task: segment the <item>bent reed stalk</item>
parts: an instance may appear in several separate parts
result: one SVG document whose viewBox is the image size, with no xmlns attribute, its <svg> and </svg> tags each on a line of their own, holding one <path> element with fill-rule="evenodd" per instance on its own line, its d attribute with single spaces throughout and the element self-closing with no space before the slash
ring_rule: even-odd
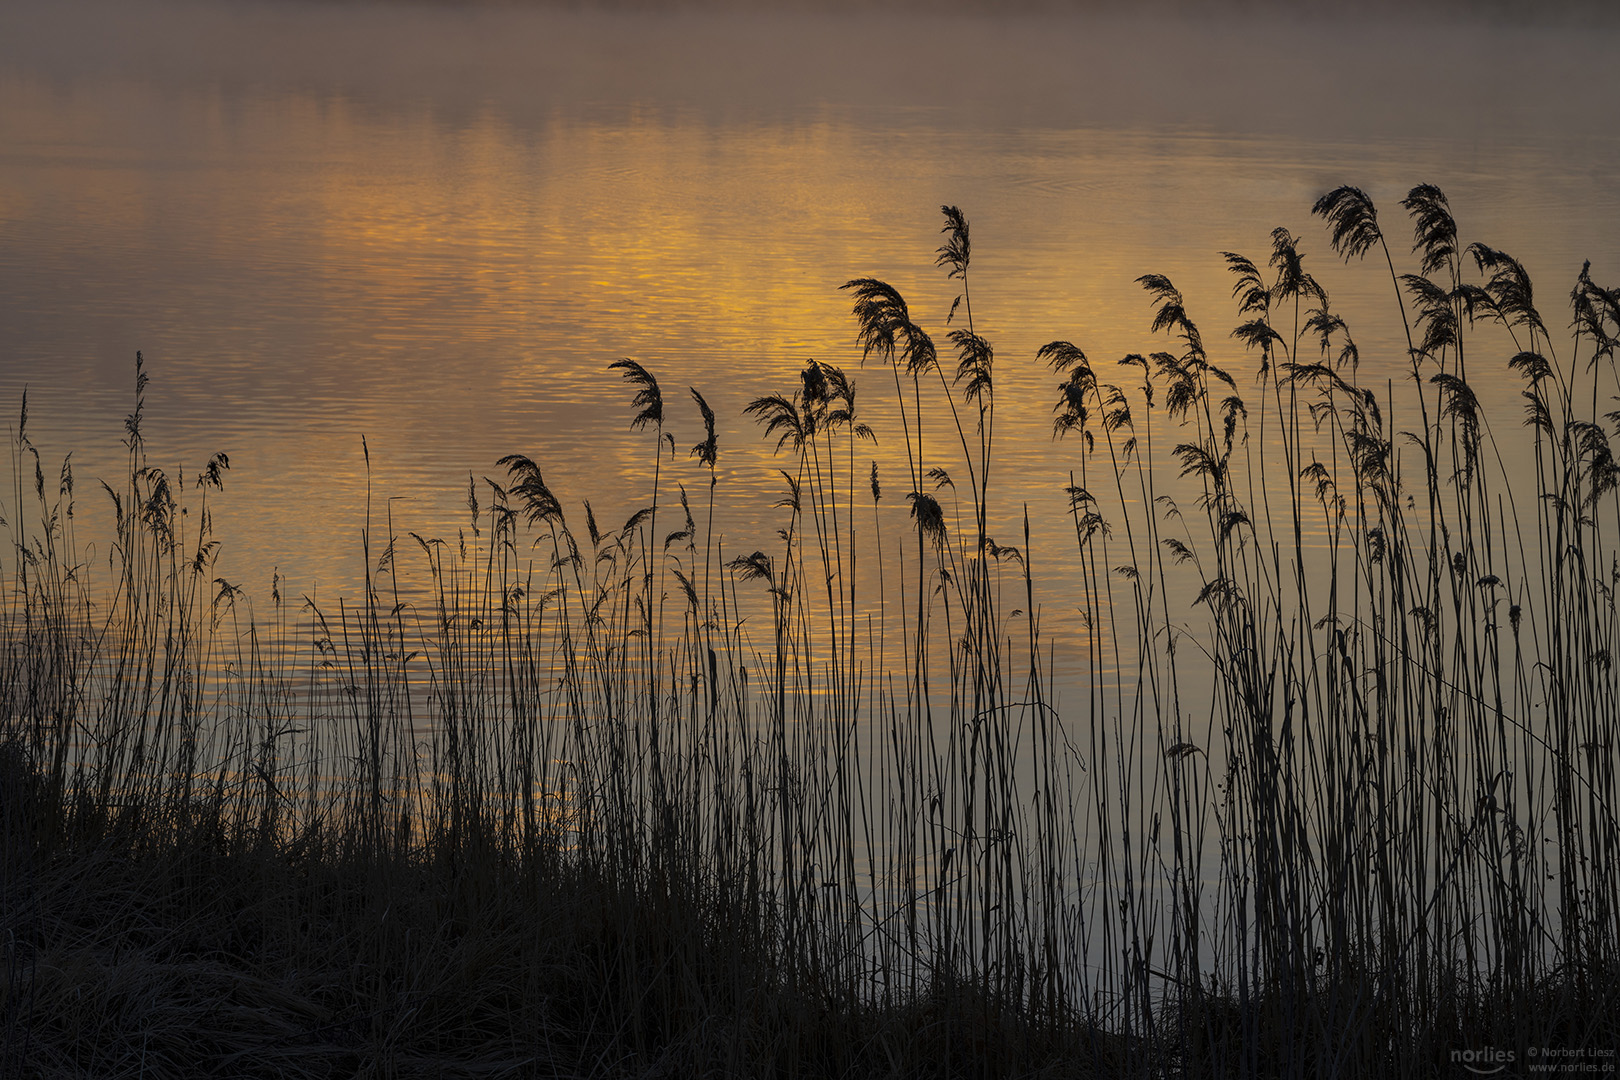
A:
<svg viewBox="0 0 1620 1080">
<path fill-rule="evenodd" d="M 48 1075 L 145 1070 L 171 1069 L 452 1075 L 462 1066 L 627 1076 L 667 1069 L 779 1075 L 1430 1075 L 1481 1049 L 1613 1050 L 1620 1041 L 1620 833 L 1615 804 L 1620 478 L 1600 406 L 1614 391 L 1620 296 L 1581 273 L 1571 297 L 1573 340 L 1560 356 L 1519 262 L 1482 244 L 1462 246 L 1444 194 L 1424 184 L 1407 197 L 1420 269 L 1401 276 L 1370 199 L 1345 186 L 1316 202 L 1345 261 L 1383 254 L 1408 350 L 1409 380 L 1363 383 L 1360 352 L 1290 231 L 1277 229 L 1266 265 L 1229 252 L 1246 374 L 1215 356 L 1172 281 L 1144 275 L 1157 348 L 1124 357 L 1114 382 L 1073 342 L 1052 341 L 1037 356 L 1060 376 L 1053 430 L 1074 477 L 1052 509 L 1072 518 L 1080 576 L 1057 585 L 1083 616 L 1078 700 L 1064 703 L 1030 550 L 1030 512 L 994 503 L 995 354 L 973 327 L 968 219 L 948 206 L 938 264 L 963 286 L 954 376 L 898 291 L 875 278 L 850 281 L 862 362 L 889 368 L 907 457 L 908 529 L 884 536 L 881 481 L 850 374 L 812 360 L 796 386 L 747 406 L 782 464 L 781 528 L 768 550 L 725 550 L 714 524 L 719 449 L 714 411 L 693 388 L 706 436 L 690 452 L 710 484 L 702 522 L 663 460 L 677 445 L 656 377 L 633 359 L 611 364 L 635 390 L 633 426 L 656 430 L 644 508 L 604 531 L 589 503 L 572 518 L 530 458 L 507 456 L 500 480 L 468 481 L 468 526 L 454 542 L 365 525 L 365 597 L 333 609 L 274 597 L 267 624 L 219 577 L 207 498 L 224 486 L 228 459 L 174 481 L 146 460 L 141 430 L 146 376 L 139 353 L 127 480 L 109 496 L 117 538 L 105 586 L 75 546 L 72 468 L 50 490 L 23 411 L 16 430 L 0 680 L 6 925 L 2 1063 Z M 151 949 L 189 940 L 206 977 L 260 993 L 282 1036 L 256 1043 L 235 1013 L 201 1021 L 112 1009 L 89 1044 L 68 997 L 111 977 L 68 962 L 90 916 L 62 898 L 73 865 L 111 876 L 107 949 L 146 962 L 157 998 L 173 990 Z M 1525 381 L 1526 432 L 1493 431 L 1467 378 L 1502 362 Z M 224 906 L 253 923 L 246 936 L 209 923 Z M 996 543 L 990 529 L 1024 531 L 1023 547 Z"/>
</svg>

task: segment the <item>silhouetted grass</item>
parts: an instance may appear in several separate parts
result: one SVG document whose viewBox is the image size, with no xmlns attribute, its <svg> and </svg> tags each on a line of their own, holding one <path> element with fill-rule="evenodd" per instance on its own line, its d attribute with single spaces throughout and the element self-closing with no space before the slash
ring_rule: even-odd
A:
<svg viewBox="0 0 1620 1080">
<path fill-rule="evenodd" d="M 1443 194 L 1423 185 L 1408 196 L 1419 272 L 1401 276 L 1371 201 L 1343 187 L 1316 203 L 1346 261 L 1382 253 L 1406 336 L 1410 379 L 1362 382 L 1359 352 L 1291 232 L 1277 229 L 1266 265 L 1229 253 L 1240 324 L 1220 364 L 1171 280 L 1147 274 L 1155 349 L 1124 357 L 1112 378 L 1067 340 L 1039 350 L 1060 379 L 1053 427 L 1074 479 L 1043 508 L 995 502 L 995 353 L 973 324 L 968 220 L 948 206 L 938 263 L 961 288 L 945 362 L 896 289 L 871 278 L 849 282 L 863 362 L 888 368 L 906 448 L 908 527 L 883 533 L 882 488 L 852 376 L 821 362 L 747 407 L 784 465 L 779 532 L 766 550 L 727 551 L 713 529 L 720 449 L 714 413 L 696 389 L 707 502 L 667 478 L 677 442 L 655 374 L 623 359 L 636 428 L 653 428 L 644 507 L 618 527 L 566 511 L 535 461 L 513 454 L 499 479 L 468 486 L 468 529 L 453 541 L 395 533 L 367 507 L 365 596 L 323 609 L 274 597 L 262 620 L 216 575 L 208 502 L 230 463 L 172 479 L 145 459 L 140 358 L 125 480 L 107 493 L 117 538 L 106 582 L 76 547 L 70 469 L 49 486 L 22 413 L 16 430 L 0 680 L 4 923 L 0 1069 L 9 1075 L 570 1076 L 1434 1075 L 1476 1051 L 1620 1046 L 1614 650 L 1620 504 L 1609 430 L 1620 295 L 1578 278 L 1570 344 L 1560 356 L 1517 261 L 1459 237 Z M 1084 616 L 1078 692 L 1058 685 L 1038 613 L 1053 588 Z M 1080 575 L 1044 587 L 1031 570 L 1029 516 L 1068 511 Z M 1528 427 L 1493 432 L 1466 377 L 1497 364 L 1523 378 Z"/>
</svg>

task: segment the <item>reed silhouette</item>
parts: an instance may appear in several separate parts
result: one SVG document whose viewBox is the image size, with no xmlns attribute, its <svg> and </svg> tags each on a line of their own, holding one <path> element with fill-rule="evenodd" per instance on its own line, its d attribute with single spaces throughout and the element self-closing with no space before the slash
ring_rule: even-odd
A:
<svg viewBox="0 0 1620 1080">
<path fill-rule="evenodd" d="M 745 408 L 781 464 L 780 528 L 765 550 L 727 550 L 714 525 L 723 487 L 715 411 L 691 388 L 703 437 L 688 452 L 709 483 L 701 528 L 673 470 L 678 426 L 653 372 L 630 358 L 611 364 L 634 391 L 632 426 L 654 430 L 643 508 L 607 531 L 584 502 L 584 533 L 529 457 L 501 458 L 501 479 L 469 479 L 467 527 L 453 540 L 397 534 L 365 507 L 365 595 L 335 607 L 285 601 L 277 581 L 267 614 L 219 576 L 208 499 L 222 497 L 229 459 L 173 479 L 146 460 L 140 354 L 121 486 L 104 485 L 116 535 L 106 579 L 78 545 L 71 465 L 52 489 L 21 410 L 14 440 L 0 666 L 0 832 L 4 845 L 0 1071 L 10 1075 L 1433 1076 L 1477 1049 L 1611 1051 L 1620 1041 L 1620 830 L 1615 803 L 1620 474 L 1610 446 L 1620 294 L 1579 275 L 1561 353 L 1517 261 L 1480 243 L 1463 246 L 1444 194 L 1424 184 L 1406 198 L 1418 271 L 1402 275 L 1368 196 L 1341 186 L 1314 204 L 1346 264 L 1382 254 L 1408 350 L 1401 379 L 1374 380 L 1295 234 L 1278 228 L 1264 264 L 1227 252 L 1239 322 L 1226 344 L 1207 340 L 1168 277 L 1145 274 L 1151 347 L 1104 369 L 1070 340 L 1038 350 L 1057 380 L 1051 433 L 1073 472 L 1047 506 L 994 502 L 995 350 L 974 330 L 968 218 L 947 206 L 936 263 L 961 290 L 949 313 L 953 374 L 897 289 L 870 277 L 849 281 L 858 348 L 899 411 L 909 517 L 888 517 L 855 375 L 819 360 Z M 1078 694 L 1059 686 L 1039 606 L 1056 591 L 1083 616 Z M 1030 555 L 1030 513 L 1072 520 L 1078 578 L 1039 582 Z M 1523 379 L 1524 428 L 1495 432 L 1467 377 L 1491 366 Z"/>
</svg>

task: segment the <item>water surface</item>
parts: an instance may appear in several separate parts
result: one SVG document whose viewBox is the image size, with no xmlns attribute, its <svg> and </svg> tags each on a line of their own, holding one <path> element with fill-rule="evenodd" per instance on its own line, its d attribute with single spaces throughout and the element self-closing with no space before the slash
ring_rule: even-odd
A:
<svg viewBox="0 0 1620 1080">
<path fill-rule="evenodd" d="M 778 461 L 741 410 L 756 395 L 792 389 L 806 358 L 860 368 L 844 281 L 872 275 L 894 282 L 939 339 L 957 286 L 932 266 L 943 203 L 961 205 L 972 223 L 974 324 L 997 348 L 1000 532 L 1006 537 L 1027 502 L 1056 611 L 1074 541 L 1061 490 L 1078 453 L 1049 438 L 1054 379 L 1033 357 L 1044 342 L 1071 338 L 1099 363 L 1158 348 L 1138 274 L 1169 274 L 1225 364 L 1252 384 L 1253 363 L 1225 333 L 1237 320 L 1219 251 L 1266 256 L 1273 226 L 1293 229 L 1360 343 L 1366 379 L 1400 379 L 1406 352 L 1387 278 L 1376 264 L 1341 266 L 1308 207 L 1328 187 L 1353 182 L 1374 196 L 1392 237 L 1405 236 L 1397 200 L 1416 182 L 1435 182 L 1449 194 L 1464 235 L 1513 252 L 1529 267 L 1551 325 L 1584 258 L 1602 283 L 1620 273 L 1620 89 L 1610 25 L 1289 19 L 1263 12 L 1217 20 L 1089 15 L 594 13 L 551 9 L 230 3 L 0 6 L 0 406 L 13 417 L 28 388 L 31 438 L 51 463 L 73 451 L 83 538 L 107 513 L 93 477 L 117 478 L 138 348 L 149 361 L 146 428 L 153 463 L 192 470 L 223 449 L 234 466 L 212 508 L 224 541 L 218 572 L 262 599 L 277 569 L 294 592 L 355 593 L 369 477 L 376 526 L 448 538 L 467 525 L 466 490 L 508 452 L 534 456 L 571 509 L 589 497 L 604 519 L 619 520 L 647 500 L 651 434 L 628 430 L 630 393 L 606 365 L 633 356 L 663 380 L 680 458 L 670 475 L 696 491 L 707 481 L 683 453 L 702 433 L 684 387 L 697 386 L 720 412 L 723 525 L 732 552 L 766 546 L 780 525 Z M 857 376 L 895 513 L 902 513 L 904 459 L 886 374 L 871 366 Z M 1472 373 L 1506 430 L 1519 422 L 1506 345 Z"/>
</svg>

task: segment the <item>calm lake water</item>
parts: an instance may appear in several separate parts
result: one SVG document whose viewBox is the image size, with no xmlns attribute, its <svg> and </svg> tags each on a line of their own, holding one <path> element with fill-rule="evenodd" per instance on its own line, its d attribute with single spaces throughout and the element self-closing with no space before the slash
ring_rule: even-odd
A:
<svg viewBox="0 0 1620 1080">
<path fill-rule="evenodd" d="M 404 531 L 451 538 L 465 524 L 468 478 L 499 477 L 496 458 L 518 452 L 537 459 L 573 514 L 582 497 L 615 522 L 645 501 L 651 434 L 628 430 L 630 392 L 607 364 L 632 356 L 662 379 L 679 457 L 673 475 L 698 492 L 705 477 L 684 452 L 703 432 L 684 388 L 696 386 L 718 410 L 727 550 L 766 547 L 781 524 L 779 463 L 742 408 L 757 395 L 792 390 L 808 357 L 855 370 L 895 514 L 904 513 L 904 456 L 885 372 L 861 364 L 843 281 L 865 275 L 892 281 L 939 340 L 957 287 L 932 265 L 944 203 L 960 205 L 973 225 L 973 317 L 997 350 L 999 473 L 991 533 L 1016 533 L 1020 505 L 1030 505 L 1036 566 L 1058 611 L 1074 537 L 1062 491 L 1078 449 L 1050 440 L 1055 379 L 1034 357 L 1042 343 L 1070 338 L 1100 363 L 1161 347 L 1138 274 L 1169 274 L 1224 364 L 1251 381 L 1254 364 L 1225 334 L 1238 321 L 1220 251 L 1267 256 L 1273 226 L 1291 228 L 1356 335 L 1367 379 L 1400 378 L 1406 344 L 1379 264 L 1341 265 L 1310 205 L 1341 182 L 1368 190 L 1394 239 L 1408 236 L 1397 200 L 1420 181 L 1446 190 L 1464 234 L 1519 256 L 1554 327 L 1583 259 L 1602 284 L 1620 279 L 1620 90 L 1614 25 L 1294 21 L 1270 15 L 1152 21 L 1097 15 L 586 13 L 552 8 L 221 3 L 0 5 L 0 409 L 14 419 L 26 386 L 30 434 L 48 464 L 73 452 L 82 539 L 109 513 L 94 477 L 117 483 L 137 349 L 149 360 L 146 429 L 152 462 L 195 472 L 217 450 L 231 455 L 225 491 L 211 501 L 223 547 L 218 572 L 262 601 L 278 568 L 290 593 L 356 594 L 369 456 L 374 513 Z M 1505 346 L 1472 373 L 1506 430 L 1520 417 Z"/>
</svg>

